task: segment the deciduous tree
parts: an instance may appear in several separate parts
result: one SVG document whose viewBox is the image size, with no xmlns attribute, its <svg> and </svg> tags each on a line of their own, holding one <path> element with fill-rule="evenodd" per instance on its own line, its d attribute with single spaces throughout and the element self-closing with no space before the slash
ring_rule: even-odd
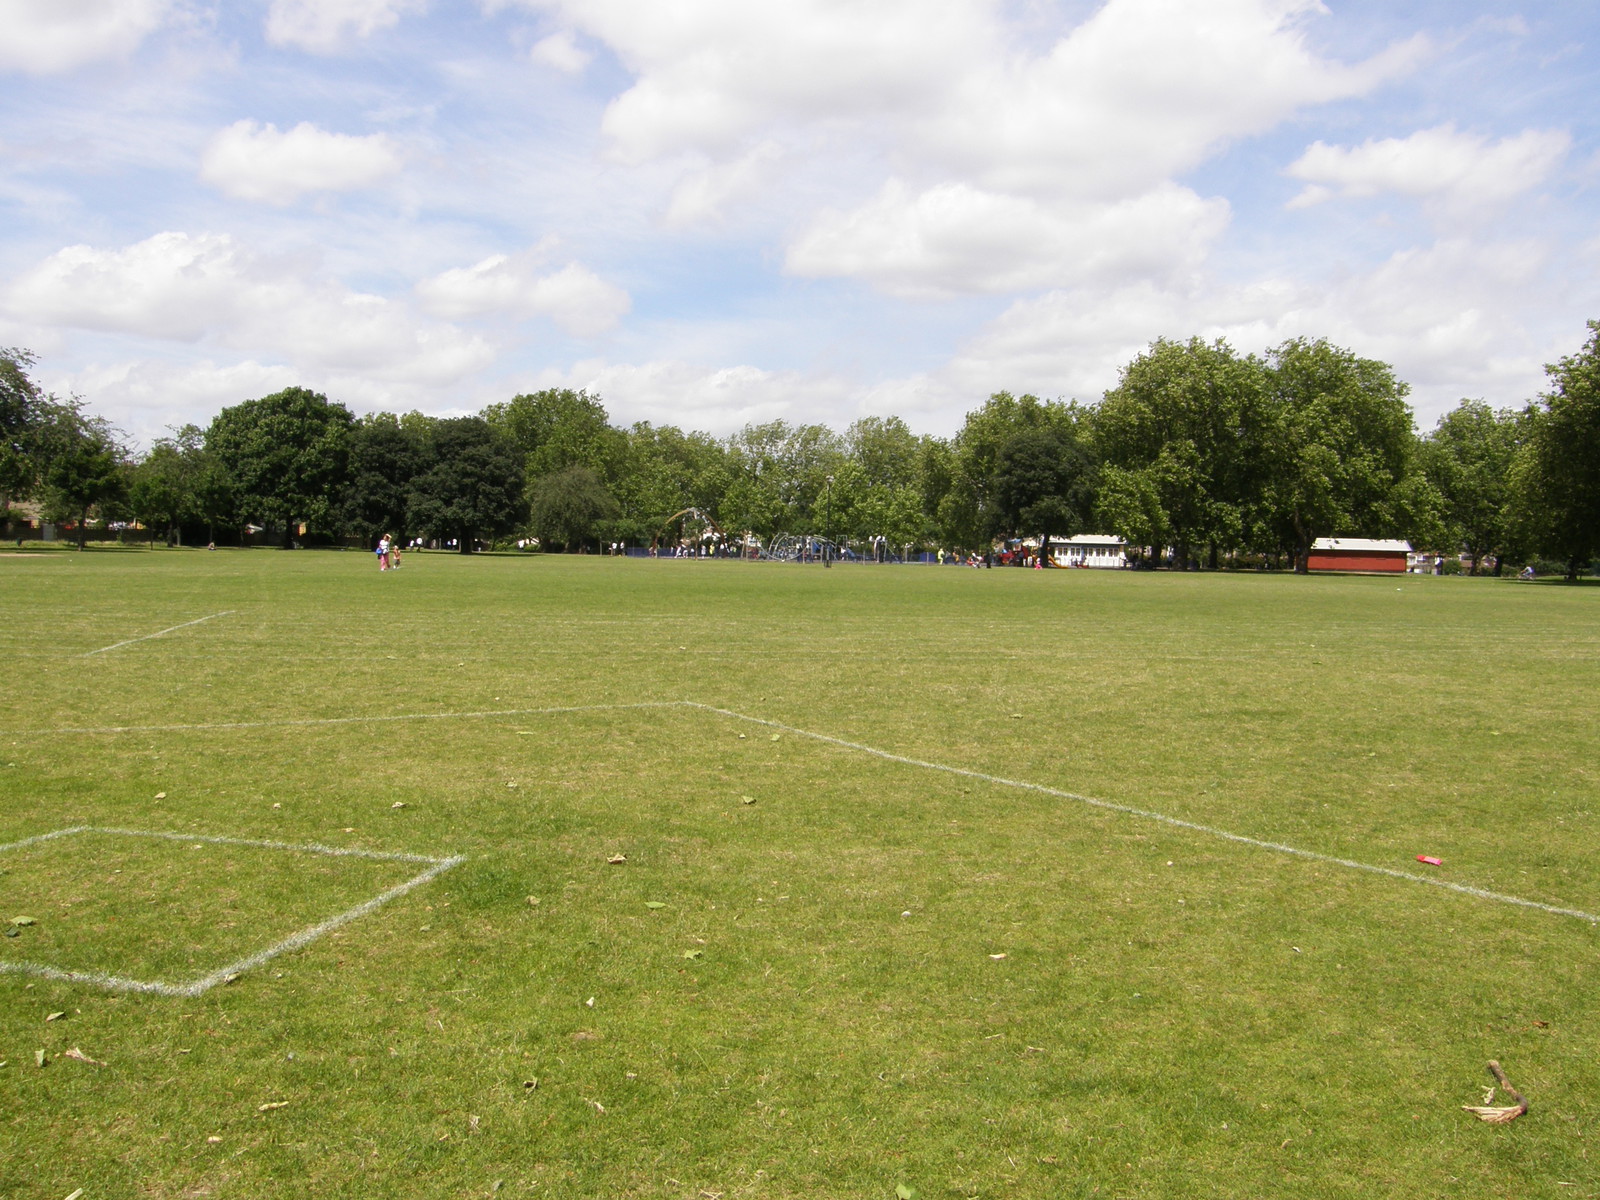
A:
<svg viewBox="0 0 1600 1200">
<path fill-rule="evenodd" d="M 72 520 L 76 523 L 78 548 L 84 549 L 91 512 L 107 517 L 109 508 L 125 497 L 127 484 L 127 456 L 120 433 L 101 418 L 84 413 L 81 401 L 75 399 L 65 402 L 47 399 L 41 403 L 42 418 L 33 436 L 39 463 L 39 494 L 43 516 L 49 520 Z"/>
<path fill-rule="evenodd" d="M 1582 350 L 1546 367 L 1552 386 L 1529 409 L 1526 446 L 1519 454 L 1514 474 L 1518 523 L 1535 549 L 1565 561 L 1570 580 L 1600 551 L 1600 321 L 1589 321 L 1589 337 Z"/>
<path fill-rule="evenodd" d="M 571 466 L 538 479 L 529 486 L 529 530 L 545 545 L 556 542 L 569 551 L 581 550 L 597 535 L 601 523 L 615 518 L 621 508 L 596 475 L 586 467 Z"/>
<path fill-rule="evenodd" d="M 0 519 L 13 500 L 26 498 L 38 484 L 39 464 L 34 445 L 34 436 L 42 419 L 42 396 L 28 373 L 36 361 L 34 355 L 23 349 L 0 347 Z"/>
<path fill-rule="evenodd" d="M 526 512 L 523 465 L 513 447 L 481 417 L 443 419 L 434 424 L 426 458 L 426 468 L 413 478 L 407 500 L 409 516 L 415 527 L 431 537 L 457 540 L 460 554 L 472 553 L 476 537 L 492 538 L 509 532 L 520 524 Z"/>
<path fill-rule="evenodd" d="M 1262 491 L 1269 424 L 1266 379 L 1259 359 L 1240 355 L 1225 342 L 1193 338 L 1184 343 L 1159 339 L 1123 370 L 1117 387 L 1107 392 L 1093 419 L 1094 443 L 1107 467 L 1100 514 L 1108 529 L 1135 545 L 1174 546 L 1180 561 L 1188 562 L 1192 548 L 1209 545 L 1214 566 L 1218 551 L 1241 545 Z"/>
<path fill-rule="evenodd" d="M 342 511 L 342 523 L 346 529 L 372 540 L 387 532 L 405 541 L 413 530 L 408 504 L 412 482 L 428 464 L 429 438 L 434 419 L 414 414 L 407 421 L 388 412 L 362 417 L 350 430 L 346 488 Z"/>
<path fill-rule="evenodd" d="M 1416 442 L 1412 414 L 1404 399 L 1409 389 L 1385 362 L 1361 358 L 1322 339 L 1295 338 L 1269 352 L 1267 378 L 1271 399 L 1270 460 L 1263 519 L 1294 549 L 1297 570 L 1303 570 L 1315 539 L 1330 536 L 1382 537 L 1414 534 L 1431 519 L 1435 499 L 1420 472 L 1414 472 Z"/>
<path fill-rule="evenodd" d="M 347 408 L 305 388 L 294 387 L 221 410 L 206 432 L 206 446 L 229 474 L 241 519 L 282 526 L 284 547 L 291 545 L 298 522 L 329 533 L 337 522 L 337 504 L 344 491 L 350 432 L 354 419 Z"/>
<path fill-rule="evenodd" d="M 1434 431 L 1421 442 L 1421 464 L 1427 477 L 1441 497 L 1443 523 L 1450 538 L 1467 549 L 1472 558 L 1471 574 L 1477 574 L 1485 556 L 1495 555 L 1497 576 L 1510 531 L 1512 466 L 1520 443 L 1522 423 L 1517 413 L 1509 409 L 1497 412 L 1481 400 L 1465 400 L 1440 419 Z"/>
</svg>

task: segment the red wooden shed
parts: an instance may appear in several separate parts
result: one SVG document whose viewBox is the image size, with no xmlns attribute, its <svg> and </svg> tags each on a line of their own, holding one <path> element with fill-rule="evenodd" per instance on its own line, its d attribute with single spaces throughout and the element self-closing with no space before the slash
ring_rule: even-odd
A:
<svg viewBox="0 0 1600 1200">
<path fill-rule="evenodd" d="M 1403 540 L 1346 538 L 1322 538 L 1314 542 L 1307 559 L 1307 569 L 1313 571 L 1405 573 L 1407 565 L 1407 556 L 1411 550 L 1410 544 Z"/>
</svg>

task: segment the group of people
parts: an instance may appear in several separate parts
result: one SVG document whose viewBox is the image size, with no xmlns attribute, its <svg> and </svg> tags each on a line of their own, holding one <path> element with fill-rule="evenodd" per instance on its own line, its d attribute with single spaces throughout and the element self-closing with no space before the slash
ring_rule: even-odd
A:
<svg viewBox="0 0 1600 1200">
<path fill-rule="evenodd" d="M 386 533 L 381 537 L 376 549 L 380 570 L 385 571 L 393 569 L 399 569 L 401 564 L 401 554 L 398 540 L 391 535 Z"/>
</svg>

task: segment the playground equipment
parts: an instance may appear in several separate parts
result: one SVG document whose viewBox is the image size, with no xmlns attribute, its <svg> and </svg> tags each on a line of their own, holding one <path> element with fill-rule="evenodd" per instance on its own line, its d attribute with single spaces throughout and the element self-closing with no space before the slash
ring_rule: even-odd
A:
<svg viewBox="0 0 1600 1200">
<path fill-rule="evenodd" d="M 652 556 L 685 552 L 692 557 L 758 557 L 761 544 L 752 532 L 730 537 L 709 514 L 694 506 L 675 512 L 665 520 L 652 539 L 650 549 Z"/>
<path fill-rule="evenodd" d="M 832 540 L 818 535 L 800 535 L 784 533 L 775 536 L 763 550 L 761 557 L 776 561 L 798 562 L 821 561 L 839 561 L 842 556 L 842 547 Z"/>
</svg>

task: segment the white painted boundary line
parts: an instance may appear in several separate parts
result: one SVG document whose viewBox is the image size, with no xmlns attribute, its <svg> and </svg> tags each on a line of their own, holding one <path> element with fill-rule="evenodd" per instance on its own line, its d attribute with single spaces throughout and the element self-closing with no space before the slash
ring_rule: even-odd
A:
<svg viewBox="0 0 1600 1200">
<path fill-rule="evenodd" d="M 90 833 L 287 851 L 427 865 L 427 869 L 372 898 L 312 926 L 299 931 L 262 950 L 235 961 L 187 983 L 137 980 L 101 972 L 78 972 L 25 961 L 0 962 L 0 973 L 20 974 L 68 982 L 86 983 L 111 990 L 146 993 L 172 997 L 195 997 L 236 976 L 309 943 L 369 913 L 433 879 L 466 860 L 461 856 L 446 857 L 334 847 L 313 843 L 291 843 L 269 840 L 78 825 L 0 845 L 0 853 L 76 834 Z"/>
<path fill-rule="evenodd" d="M 1326 864 L 1438 888 L 1464 895 L 1600 924 L 1600 914 L 1545 903 L 1534 900 L 1256 838 L 1157 812 L 1039 784 L 901 755 L 872 746 L 694 701 L 680 700 L 465 712 L 188 724 L 70 728 L 10 731 L 18 735 L 57 733 L 100 734 L 241 729 L 352 724 L 395 721 L 469 719 L 669 708 L 690 708 L 775 729 L 905 765 L 1072 800 L 1091 807 L 1154 821 L 1232 842 Z M 69 830 L 41 836 L 39 840 L 79 830 Z"/>
<path fill-rule="evenodd" d="M 1157 822 L 1237 843 L 1335 866 L 1421 884 L 1485 900 L 1539 910 L 1546 913 L 1600 923 L 1600 915 L 1394 869 L 1255 838 L 1165 814 L 1079 794 L 1037 783 L 1010 779 L 964 768 L 912 758 L 867 745 L 710 705 L 685 700 L 684 705 L 902 764 L 977 780 L 1002 787 L 1015 788 L 1067 799 L 1092 807 Z"/>
<path fill-rule="evenodd" d="M 168 633 L 227 615 L 230 615 L 237 610 L 226 610 L 176 625 L 151 634 L 125 640 L 114 644 L 86 652 L 82 657 L 86 657 L 107 652 L 128 645 L 142 641 L 161 637 Z"/>
<path fill-rule="evenodd" d="M 57 727 L 46 729 L 0 730 L 0 734 L 16 736 L 40 736 L 54 734 L 114 734 L 154 732 L 224 731 L 288 727 L 309 727 L 416 721 L 471 719 L 682 707 L 693 702 L 684 701 L 656 701 L 518 709 L 379 715 L 321 718 L 291 718 L 254 721 L 191 723 L 88 727 Z"/>
</svg>

